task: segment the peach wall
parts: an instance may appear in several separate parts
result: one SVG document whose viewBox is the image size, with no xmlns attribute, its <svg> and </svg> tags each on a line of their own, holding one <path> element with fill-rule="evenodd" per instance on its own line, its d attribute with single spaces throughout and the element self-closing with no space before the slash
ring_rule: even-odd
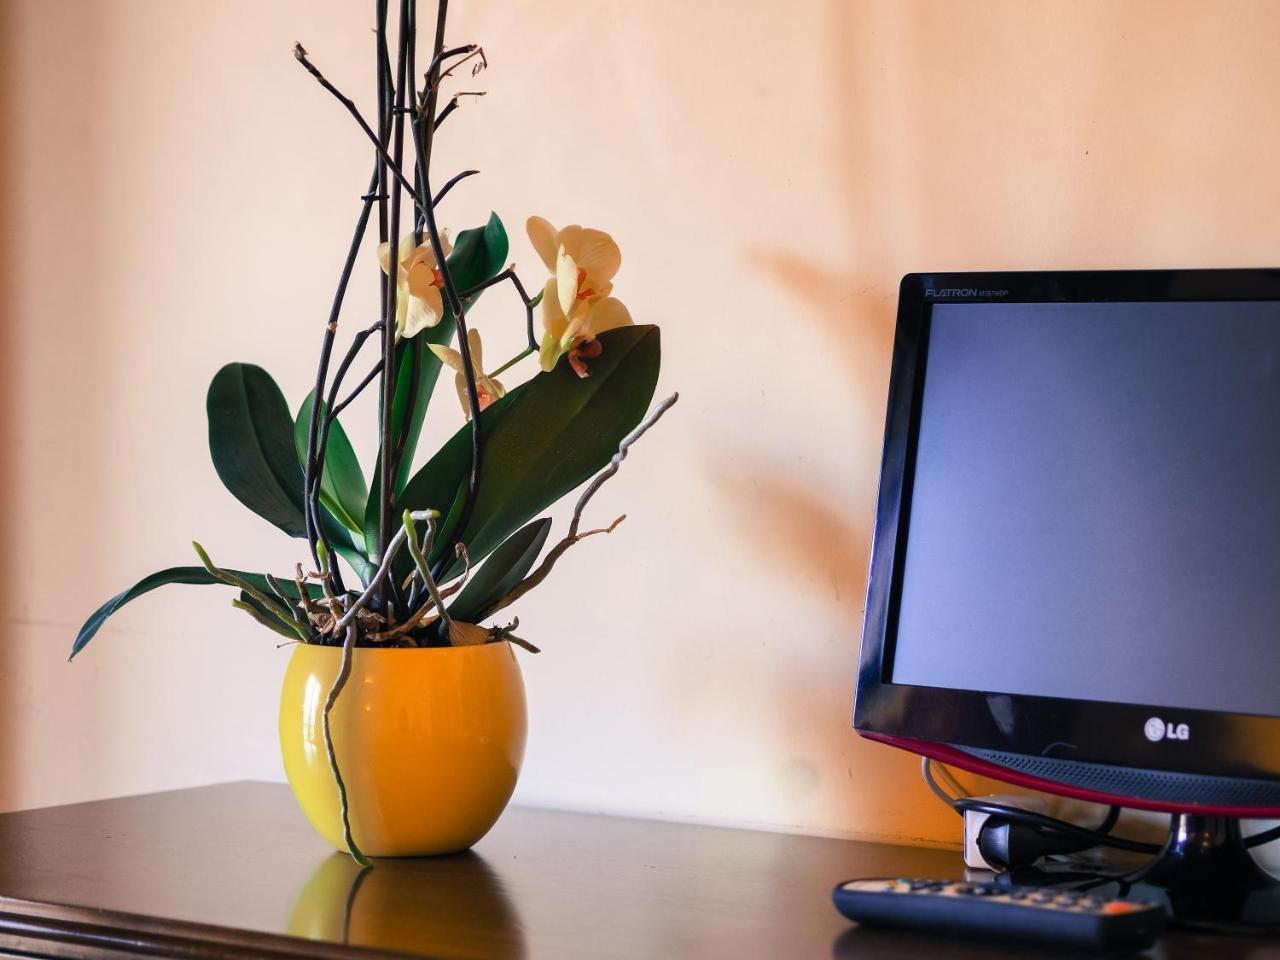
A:
<svg viewBox="0 0 1280 960">
<path fill-rule="evenodd" d="M 1112 2 L 595 2 L 456 2 L 450 41 L 482 40 L 492 68 L 474 82 L 491 93 L 448 122 L 439 145 L 439 169 L 482 168 L 448 200 L 442 219 L 459 229 L 496 210 L 515 228 L 531 213 L 610 228 L 625 251 L 617 290 L 639 320 L 664 324 L 664 389 L 681 389 L 683 402 L 639 447 L 594 509 L 631 517 L 613 537 L 584 543 L 519 611 L 526 634 L 547 652 L 524 660 L 532 710 L 530 748 L 519 797 L 527 803 L 924 842 L 954 842 L 956 823 L 919 787 L 912 758 L 855 739 L 848 726 L 897 277 L 915 269 L 1248 265 L 1280 263 L 1278 8 L 1268 3 Z M 367 108 L 370 41 L 365 3 L 11 0 L 0 6 L 3 84 L 0 298 L 7 341 L 0 357 L 3 619 L 0 665 L 0 809 L 246 777 L 280 778 L 273 714 L 286 654 L 210 588 L 172 588 L 126 610 L 73 666 L 64 659 L 77 625 L 100 601 L 151 569 L 192 561 L 187 541 L 198 536 L 227 565 L 285 568 L 302 552 L 225 495 L 208 461 L 202 396 L 223 361 L 252 360 L 271 369 L 295 404 L 308 388 L 321 326 L 370 161 L 348 120 L 290 58 L 295 38 Z M 476 313 L 493 358 L 517 347 L 520 310 L 494 295 Z M 371 250 L 358 273 L 346 329 L 370 322 L 374 305 Z M 458 424 L 448 384 L 430 427 L 438 439 Z M 346 419 L 369 463 L 371 409 Z M 512 256 L 534 284 L 540 270 L 521 235 Z"/>
</svg>

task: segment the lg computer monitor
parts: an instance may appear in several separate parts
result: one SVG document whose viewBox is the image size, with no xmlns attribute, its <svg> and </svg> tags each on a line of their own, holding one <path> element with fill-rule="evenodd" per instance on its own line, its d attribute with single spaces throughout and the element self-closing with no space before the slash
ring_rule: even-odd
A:
<svg viewBox="0 0 1280 960">
<path fill-rule="evenodd" d="M 912 274 L 902 280 L 854 721 L 861 734 L 997 778 L 1074 797 L 1142 808 L 1234 816 L 1280 816 L 1280 270 Z"/>
</svg>

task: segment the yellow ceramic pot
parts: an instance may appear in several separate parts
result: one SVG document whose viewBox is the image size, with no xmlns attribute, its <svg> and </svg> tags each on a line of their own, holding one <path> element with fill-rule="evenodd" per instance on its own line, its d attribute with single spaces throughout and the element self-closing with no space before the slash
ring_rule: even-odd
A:
<svg viewBox="0 0 1280 960">
<path fill-rule="evenodd" d="M 335 749 L 348 794 L 352 835 L 367 856 L 423 856 L 463 851 L 478 841 L 498 819 L 514 790 L 526 742 L 526 706 L 521 672 L 510 643 L 500 642 L 467 647 L 383 649 L 355 648 L 351 675 L 330 716 Z M 285 675 L 280 714 L 280 738 L 287 777 L 301 808 L 316 830 L 339 850 L 345 849 L 337 787 L 325 751 L 322 721 L 324 701 L 340 666 L 341 648 L 300 643 L 295 649 Z"/>
</svg>

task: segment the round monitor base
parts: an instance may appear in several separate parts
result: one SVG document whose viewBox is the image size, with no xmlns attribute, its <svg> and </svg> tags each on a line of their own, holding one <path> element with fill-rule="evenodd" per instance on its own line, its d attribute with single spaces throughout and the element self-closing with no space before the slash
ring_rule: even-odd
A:
<svg viewBox="0 0 1280 960">
<path fill-rule="evenodd" d="M 1221 933 L 1250 934 L 1275 934 L 1280 931 L 1280 882 L 1257 865 L 1247 849 L 1238 818 L 1186 814 L 1174 814 L 1168 839 L 1154 860 L 1121 880 L 1129 898 L 1158 900 L 1167 907 L 1172 925 Z"/>
</svg>

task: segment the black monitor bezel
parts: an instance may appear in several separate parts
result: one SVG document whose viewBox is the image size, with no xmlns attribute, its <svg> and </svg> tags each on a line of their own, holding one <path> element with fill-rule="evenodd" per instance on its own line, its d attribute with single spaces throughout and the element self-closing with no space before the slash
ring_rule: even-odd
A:
<svg viewBox="0 0 1280 960">
<path fill-rule="evenodd" d="M 1280 695 L 1275 717 L 1184 709 L 1161 704 L 1124 704 L 895 684 L 889 681 L 913 473 L 932 305 L 956 303 L 1280 300 L 1280 269 L 1000 272 L 907 274 L 901 283 L 853 724 L 863 734 L 983 750 L 1211 776 L 1280 778 Z M 1151 716 L 1187 724 L 1190 739 L 1150 741 L 1142 730 Z"/>
</svg>

